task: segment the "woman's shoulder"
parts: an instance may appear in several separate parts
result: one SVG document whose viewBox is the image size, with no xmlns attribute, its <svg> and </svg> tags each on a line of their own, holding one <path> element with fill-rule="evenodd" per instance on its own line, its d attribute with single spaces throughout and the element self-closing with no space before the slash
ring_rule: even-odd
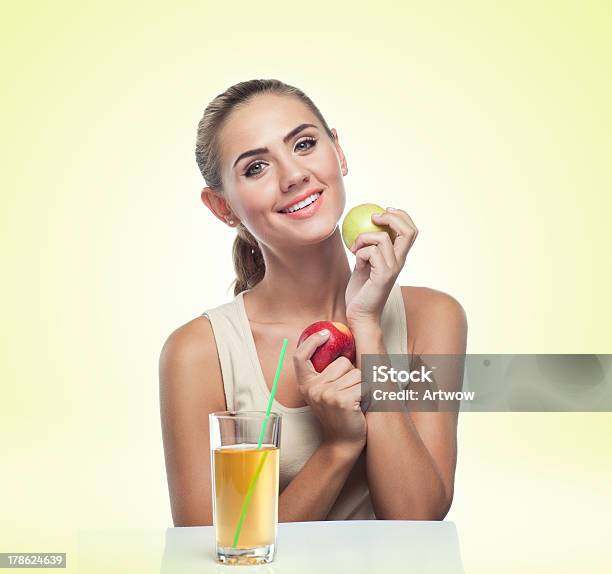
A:
<svg viewBox="0 0 612 574">
<path fill-rule="evenodd" d="M 455 352 L 464 345 L 467 332 L 467 320 L 465 310 L 459 301 L 451 295 L 442 291 L 431 288 L 419 286 L 401 286 L 402 295 L 404 303 L 409 342 L 409 352 L 433 352 L 434 345 L 441 352 Z"/>
<path fill-rule="evenodd" d="M 160 367 L 167 366 L 171 367 L 179 365 L 185 368 L 197 368 L 207 365 L 208 370 L 218 362 L 216 344 L 211 323 L 208 317 L 201 315 L 179 326 L 170 333 L 163 344 L 160 357 Z"/>
<path fill-rule="evenodd" d="M 186 411 L 196 407 L 200 412 L 218 410 L 225 410 L 225 400 L 222 383 L 222 373 L 211 323 L 207 317 L 201 316 L 193 319 L 175 329 L 167 338 L 160 353 L 159 366 L 160 392 L 166 409 L 182 405 Z"/>
<path fill-rule="evenodd" d="M 434 311 L 440 312 L 459 313 L 464 311 L 462 306 L 456 298 L 449 294 L 442 291 L 427 287 L 417 286 L 401 286 L 402 294 L 407 315 L 414 316 L 421 314 L 428 314 Z"/>
</svg>

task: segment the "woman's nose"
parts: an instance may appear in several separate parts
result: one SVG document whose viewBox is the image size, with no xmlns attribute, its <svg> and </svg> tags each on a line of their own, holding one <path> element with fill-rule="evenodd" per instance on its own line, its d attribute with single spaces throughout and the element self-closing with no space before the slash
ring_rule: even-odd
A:
<svg viewBox="0 0 612 574">
<path fill-rule="evenodd" d="M 285 164 L 281 178 L 281 189 L 285 192 L 291 191 L 296 187 L 300 187 L 301 184 L 309 181 L 310 177 L 307 171 L 298 163 L 294 161 Z"/>
</svg>

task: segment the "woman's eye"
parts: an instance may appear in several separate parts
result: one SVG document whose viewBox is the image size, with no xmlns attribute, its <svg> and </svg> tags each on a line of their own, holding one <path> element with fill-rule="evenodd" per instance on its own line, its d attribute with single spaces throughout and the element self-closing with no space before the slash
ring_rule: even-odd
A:
<svg viewBox="0 0 612 574">
<path fill-rule="evenodd" d="M 261 172 L 261 169 L 254 172 L 252 170 L 253 167 L 260 165 L 262 165 L 262 162 L 256 162 L 252 164 L 251 164 L 245 172 L 245 176 L 247 177 L 251 177 L 254 175 L 256 175 Z"/>
<path fill-rule="evenodd" d="M 309 149 L 315 146 L 317 141 L 315 138 L 307 138 L 303 140 L 302 140 L 296 144 L 296 147 L 302 144 L 307 143 L 311 144 L 304 148 L 300 148 L 303 150 Z"/>
</svg>

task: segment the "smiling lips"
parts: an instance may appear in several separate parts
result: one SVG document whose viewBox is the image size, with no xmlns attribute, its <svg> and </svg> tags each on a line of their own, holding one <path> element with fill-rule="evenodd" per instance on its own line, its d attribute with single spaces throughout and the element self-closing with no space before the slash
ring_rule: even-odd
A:
<svg viewBox="0 0 612 574">
<path fill-rule="evenodd" d="M 278 210 L 279 212 L 283 212 L 290 209 L 294 208 L 300 203 L 304 201 L 313 195 L 324 192 L 322 188 L 312 188 L 309 190 L 307 190 L 297 195 L 297 197 L 293 198 L 291 202 L 285 205 L 282 209 Z"/>
<path fill-rule="evenodd" d="M 293 212 L 306 206 L 313 202 L 319 197 L 321 193 L 317 191 L 311 194 L 304 199 L 293 204 L 287 208 L 280 211 L 283 213 Z"/>
<path fill-rule="evenodd" d="M 303 219 L 311 216 L 318 211 L 323 201 L 322 192 L 317 191 L 306 198 L 279 212 L 284 215 L 293 219 Z"/>
</svg>

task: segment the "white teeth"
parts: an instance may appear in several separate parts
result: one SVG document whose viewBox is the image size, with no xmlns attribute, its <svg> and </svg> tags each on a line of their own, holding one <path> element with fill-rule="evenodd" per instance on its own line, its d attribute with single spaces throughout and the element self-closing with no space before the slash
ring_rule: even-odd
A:
<svg viewBox="0 0 612 574">
<path fill-rule="evenodd" d="M 316 192 L 304 200 L 295 204 L 289 208 L 281 210 L 282 213 L 290 213 L 298 210 L 312 203 L 320 196 L 320 192 Z"/>
</svg>

